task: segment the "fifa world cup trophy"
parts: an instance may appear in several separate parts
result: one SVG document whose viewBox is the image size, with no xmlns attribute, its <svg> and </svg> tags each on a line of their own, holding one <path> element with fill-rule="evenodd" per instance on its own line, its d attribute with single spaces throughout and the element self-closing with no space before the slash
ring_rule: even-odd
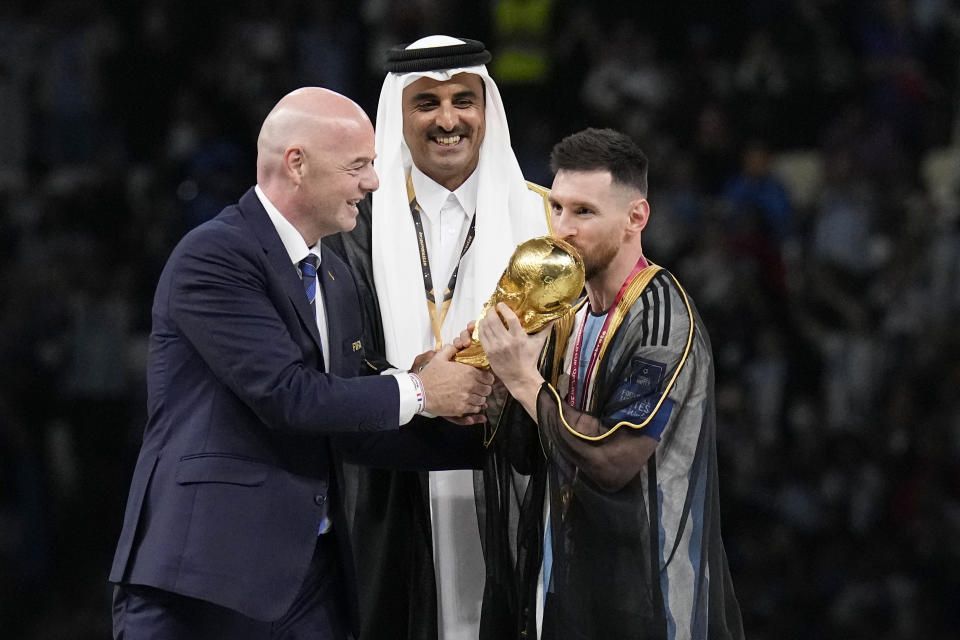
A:
<svg viewBox="0 0 960 640">
<path fill-rule="evenodd" d="M 525 331 L 530 334 L 538 332 L 551 322 L 567 314 L 584 287 L 584 264 L 576 249 L 565 241 L 547 235 L 528 240 L 518 245 L 499 281 L 496 289 L 484 306 L 478 318 L 478 324 L 485 314 L 499 302 L 504 302 L 516 313 Z M 478 332 L 475 327 L 470 345 L 456 354 L 456 361 L 484 369 L 489 368 L 489 362 L 478 338 Z"/>
</svg>

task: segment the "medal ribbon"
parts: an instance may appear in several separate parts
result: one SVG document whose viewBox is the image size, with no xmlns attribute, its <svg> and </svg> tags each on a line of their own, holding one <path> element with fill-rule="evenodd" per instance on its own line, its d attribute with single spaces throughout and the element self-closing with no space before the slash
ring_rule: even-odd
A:
<svg viewBox="0 0 960 640">
<path fill-rule="evenodd" d="M 475 235 L 476 211 L 473 215 L 457 264 L 452 273 L 442 298 L 439 313 L 433 284 L 421 215 L 421 210 L 415 195 L 411 177 L 408 173 L 406 186 L 410 209 L 414 224 L 418 242 L 427 306 L 435 339 L 435 349 L 440 350 L 442 345 L 441 327 L 451 303 L 458 277 L 460 262 L 471 245 Z"/>
<path fill-rule="evenodd" d="M 597 363 L 597 359 L 612 317 L 611 311 L 615 309 L 633 279 L 644 269 L 648 266 L 646 259 L 641 255 L 635 266 L 622 285 L 615 299 L 608 309 L 606 317 L 597 337 L 584 377 L 582 397 L 577 398 L 577 392 L 580 366 L 580 358 L 584 327 L 586 323 L 586 316 L 578 329 L 574 344 L 571 366 L 568 392 L 566 400 L 569 405 L 580 410 L 584 410 L 583 403 L 588 394 L 589 385 Z M 590 313 L 589 308 L 586 313 Z"/>
</svg>

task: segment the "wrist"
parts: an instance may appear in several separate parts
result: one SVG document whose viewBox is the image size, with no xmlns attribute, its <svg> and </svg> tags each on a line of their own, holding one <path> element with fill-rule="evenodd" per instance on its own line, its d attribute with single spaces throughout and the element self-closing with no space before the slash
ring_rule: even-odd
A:
<svg viewBox="0 0 960 640">
<path fill-rule="evenodd" d="M 426 397 L 425 388 L 420 376 L 416 373 L 410 372 L 409 374 L 410 378 L 413 383 L 416 396 L 417 405 L 416 412 L 418 414 L 423 414 L 426 406 Z"/>
<path fill-rule="evenodd" d="M 538 370 L 532 374 L 515 380 L 511 383 L 504 383 L 508 391 L 527 411 L 530 416 L 535 420 L 537 419 L 536 410 L 537 398 L 544 381 Z"/>
</svg>

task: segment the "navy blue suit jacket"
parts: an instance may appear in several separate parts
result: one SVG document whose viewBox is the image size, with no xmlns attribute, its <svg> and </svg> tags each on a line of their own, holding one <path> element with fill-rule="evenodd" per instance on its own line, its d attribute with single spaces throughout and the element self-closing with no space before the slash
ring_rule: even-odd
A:
<svg viewBox="0 0 960 640">
<path fill-rule="evenodd" d="M 215 603 L 260 620 L 276 620 L 289 609 L 307 572 L 322 518 L 331 514 L 345 569 L 349 602 L 354 603 L 351 556 L 345 518 L 335 495 L 341 454 L 354 462 L 422 469 L 479 467 L 481 452 L 479 430 L 423 424 L 398 427 L 399 394 L 393 377 L 373 375 L 364 363 L 359 302 L 349 267 L 324 248 L 319 276 L 328 320 L 329 374 L 325 373 L 317 326 L 297 272 L 264 209 L 251 188 L 236 205 L 187 234 L 171 254 L 155 293 L 148 365 L 148 418 L 110 578 L 111 582 L 147 585 Z"/>
</svg>

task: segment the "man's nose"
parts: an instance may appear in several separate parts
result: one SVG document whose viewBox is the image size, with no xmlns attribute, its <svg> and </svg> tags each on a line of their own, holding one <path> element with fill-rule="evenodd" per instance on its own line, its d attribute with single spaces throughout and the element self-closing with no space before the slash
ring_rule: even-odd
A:
<svg viewBox="0 0 960 640">
<path fill-rule="evenodd" d="M 373 166 L 371 165 L 366 168 L 367 169 L 361 179 L 360 185 L 361 189 L 367 192 L 377 191 L 379 184 L 379 178 Z"/>
<path fill-rule="evenodd" d="M 458 122 L 458 118 L 455 110 L 452 105 L 441 105 L 437 111 L 436 125 L 445 131 L 452 131 Z"/>
<path fill-rule="evenodd" d="M 576 233 L 575 225 L 571 224 L 570 220 L 570 216 L 561 214 L 554 214 L 553 219 L 553 225 L 554 235 L 559 238 L 564 240 L 574 236 Z"/>
</svg>

